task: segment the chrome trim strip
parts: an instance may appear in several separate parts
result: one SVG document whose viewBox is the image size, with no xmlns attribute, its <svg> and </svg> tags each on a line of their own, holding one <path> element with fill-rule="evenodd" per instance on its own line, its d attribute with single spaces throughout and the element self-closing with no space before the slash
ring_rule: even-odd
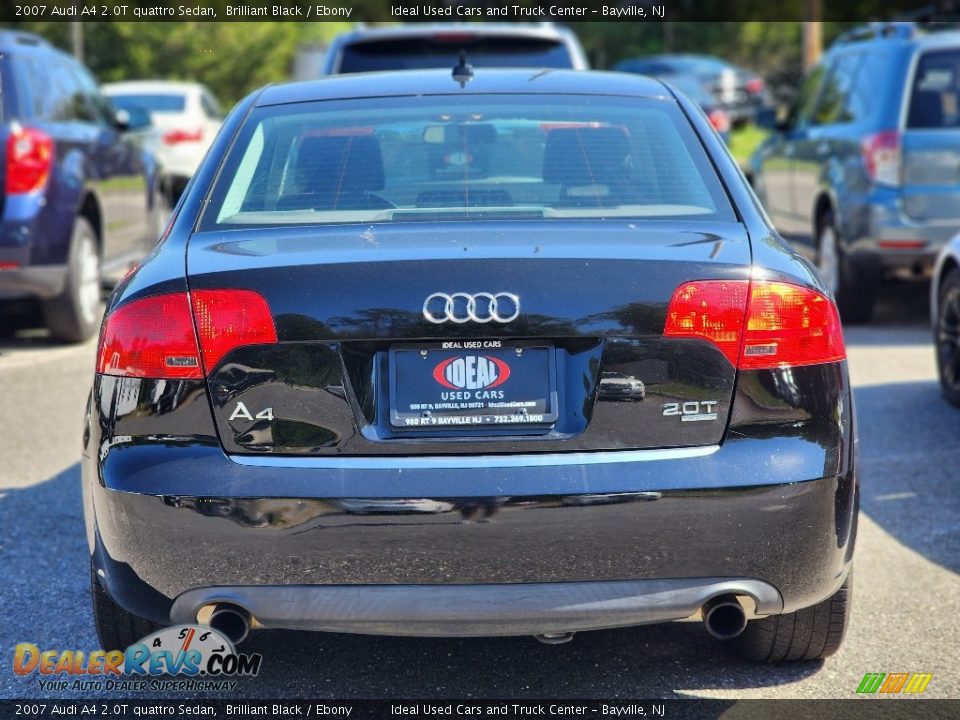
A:
<svg viewBox="0 0 960 720">
<path fill-rule="evenodd" d="M 274 456 L 251 456 L 229 455 L 230 460 L 239 465 L 259 467 L 277 467 L 352 470 L 458 469 L 538 467 L 627 463 L 689 459 L 709 456 L 719 450 L 719 445 L 665 449 L 505 455 L 463 456 L 315 457 Z"/>
</svg>

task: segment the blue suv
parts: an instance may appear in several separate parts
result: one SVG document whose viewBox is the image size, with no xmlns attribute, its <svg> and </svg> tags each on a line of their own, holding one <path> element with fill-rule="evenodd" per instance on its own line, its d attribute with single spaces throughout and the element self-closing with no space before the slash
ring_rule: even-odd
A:
<svg viewBox="0 0 960 720">
<path fill-rule="evenodd" d="M 92 336 L 98 327 L 101 284 L 107 279 L 118 276 L 144 256 L 158 236 L 158 230 L 164 219 L 155 162 L 143 144 L 144 133 L 131 132 L 149 126 L 149 114 L 136 111 L 117 112 L 99 92 L 97 84 L 87 69 L 37 36 L 4 30 L 0 34 L 0 113 L 0 301 L 41 300 L 45 321 L 55 339 L 77 343 Z"/>
<path fill-rule="evenodd" d="M 860 28 L 840 37 L 804 81 L 796 102 L 787 112 L 762 114 L 757 121 L 776 130 L 752 156 L 748 173 L 776 229 L 817 265 L 826 284 L 831 288 L 846 322 L 868 321 L 883 281 L 891 277 L 928 279 L 939 249 L 960 229 L 960 32 L 934 32 L 912 23 L 883 23 Z"/>
</svg>

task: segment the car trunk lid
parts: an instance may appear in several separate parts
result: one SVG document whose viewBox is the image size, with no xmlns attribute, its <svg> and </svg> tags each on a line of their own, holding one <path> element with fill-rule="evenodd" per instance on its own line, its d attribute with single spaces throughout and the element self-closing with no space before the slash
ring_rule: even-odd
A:
<svg viewBox="0 0 960 720">
<path fill-rule="evenodd" d="M 214 415 L 224 449 L 233 454 L 348 455 L 390 455 L 542 452 L 633 449 L 709 445 L 721 441 L 733 392 L 736 369 L 717 347 L 700 339 L 663 337 L 668 305 L 676 287 L 689 280 L 747 278 L 750 261 L 749 243 L 743 226 L 734 222 L 624 221 L 395 223 L 387 225 L 263 228 L 194 234 L 187 249 L 190 291 L 236 288 L 254 290 L 266 299 L 275 321 L 278 344 L 239 347 L 207 371 Z M 487 295 L 502 299 L 497 313 L 492 310 Z M 534 420 L 517 420 L 524 411 Z"/>
</svg>

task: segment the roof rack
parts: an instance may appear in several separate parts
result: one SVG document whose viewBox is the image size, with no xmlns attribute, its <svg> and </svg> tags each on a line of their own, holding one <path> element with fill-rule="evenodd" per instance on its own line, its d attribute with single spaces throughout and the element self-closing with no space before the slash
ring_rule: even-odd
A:
<svg viewBox="0 0 960 720">
<path fill-rule="evenodd" d="M 845 43 L 879 39 L 908 39 L 914 36 L 919 29 L 916 22 L 874 22 L 842 33 L 837 39 L 836 43 Z"/>
<path fill-rule="evenodd" d="M 0 38 L 6 39 L 17 44 L 35 46 L 48 46 L 49 42 L 40 36 L 35 34 L 12 30 L 0 29 Z"/>
</svg>

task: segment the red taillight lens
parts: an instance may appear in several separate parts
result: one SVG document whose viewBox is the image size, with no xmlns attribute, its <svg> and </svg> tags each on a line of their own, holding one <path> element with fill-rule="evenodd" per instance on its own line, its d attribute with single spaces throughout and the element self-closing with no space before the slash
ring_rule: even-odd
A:
<svg viewBox="0 0 960 720">
<path fill-rule="evenodd" d="M 141 298 L 122 306 L 108 316 L 100 339 L 97 368 L 98 373 L 122 376 L 179 379 L 198 379 L 203 377 L 188 296 L 185 292 Z"/>
<path fill-rule="evenodd" d="M 680 286 L 675 291 L 669 305 L 664 335 L 668 337 L 702 338 L 715 344 L 733 365 L 737 366 L 741 345 L 741 337 L 749 283 L 745 281 L 734 280 L 728 281 L 709 280 L 688 283 Z"/>
<path fill-rule="evenodd" d="M 192 293 L 194 314 L 205 368 L 209 373 L 229 351 L 242 346 L 278 342 L 270 309 L 265 299 L 257 293 L 249 290 L 201 290 Z"/>
<path fill-rule="evenodd" d="M 203 128 L 198 128 L 194 130 L 175 129 L 167 132 L 162 135 L 162 142 L 167 145 L 174 145 L 187 142 L 200 142 L 203 138 Z"/>
<path fill-rule="evenodd" d="M 882 239 L 877 241 L 877 246 L 884 249 L 901 250 L 914 250 L 923 248 L 927 243 L 922 240 L 886 240 Z"/>
<path fill-rule="evenodd" d="M 833 302 L 814 290 L 787 283 L 767 281 L 753 281 L 751 285 L 742 352 L 739 365 L 739 369 L 762 369 L 789 366 L 800 366 L 833 362 L 845 359 L 845 349 L 839 316 Z"/>
<path fill-rule="evenodd" d="M 199 379 L 204 377 L 204 369 L 211 371 L 229 351 L 241 346 L 277 342 L 272 316 L 264 298 L 255 292 L 246 290 L 211 290 L 193 292 L 193 314 L 187 292 L 152 296 L 136 300 L 122 306 L 107 317 L 100 341 L 97 366 L 97 373 L 121 376 L 174 379 Z"/>
<path fill-rule="evenodd" d="M 861 150 L 867 175 L 873 181 L 879 184 L 897 186 L 901 183 L 901 152 L 899 131 L 891 130 L 871 134 L 864 138 L 861 143 Z"/>
<path fill-rule="evenodd" d="M 729 116 L 723 110 L 715 109 L 709 113 L 708 118 L 711 124 L 716 131 L 720 133 L 727 133 L 730 129 L 730 123 Z"/>
<path fill-rule="evenodd" d="M 10 131 L 7 139 L 5 189 L 7 194 L 29 193 L 43 189 L 46 185 L 52 168 L 54 155 L 54 143 L 52 138 L 43 131 L 29 128 L 17 128 Z"/>
<path fill-rule="evenodd" d="M 782 282 L 734 280 L 730 281 L 708 280 L 687 283 L 677 288 L 670 303 L 664 333 L 668 337 L 700 338 L 713 342 L 738 369 L 765 369 L 826 363 L 842 360 L 846 357 L 839 317 L 835 305 L 828 298 L 809 288 Z"/>
<path fill-rule="evenodd" d="M 752 78 L 745 83 L 745 90 L 751 95 L 757 95 L 762 93 L 765 88 L 764 80 L 760 78 Z"/>
</svg>

